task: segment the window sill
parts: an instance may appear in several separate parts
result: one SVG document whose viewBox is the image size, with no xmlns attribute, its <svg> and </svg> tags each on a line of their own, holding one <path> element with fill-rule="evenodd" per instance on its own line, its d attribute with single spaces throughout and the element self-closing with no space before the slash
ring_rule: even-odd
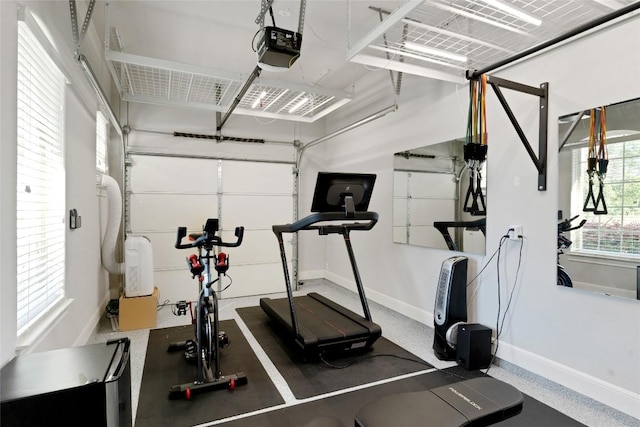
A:
<svg viewBox="0 0 640 427">
<path fill-rule="evenodd" d="M 635 269 L 640 263 L 640 258 L 627 257 L 621 256 L 614 256 L 594 253 L 576 252 L 567 252 L 566 255 L 570 261 L 586 263 L 603 265 L 624 268 Z"/>
<path fill-rule="evenodd" d="M 46 314 L 31 327 L 17 338 L 16 343 L 16 354 L 25 353 L 29 353 L 33 347 L 41 341 L 62 318 L 66 313 L 74 300 L 71 298 L 63 298 Z"/>
</svg>

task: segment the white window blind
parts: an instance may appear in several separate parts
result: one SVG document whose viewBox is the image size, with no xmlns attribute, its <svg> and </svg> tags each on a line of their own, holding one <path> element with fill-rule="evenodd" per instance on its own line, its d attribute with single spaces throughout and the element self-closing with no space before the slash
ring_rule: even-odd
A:
<svg viewBox="0 0 640 427">
<path fill-rule="evenodd" d="M 108 129 L 108 123 L 101 111 L 97 111 L 96 118 L 96 169 L 99 175 L 107 173 L 107 163 L 106 159 L 107 151 Z"/>
<path fill-rule="evenodd" d="M 64 147 L 64 103 L 65 77 L 25 23 L 20 21 L 18 26 L 17 143 L 17 330 L 18 337 L 64 297 L 65 261 L 65 190 Z"/>
<path fill-rule="evenodd" d="M 604 196 L 607 208 L 607 215 L 600 215 L 582 211 L 588 192 L 587 157 L 588 147 L 577 148 L 573 152 L 573 167 L 572 212 L 578 212 L 588 221 L 583 227 L 571 232 L 572 251 L 618 257 L 640 257 L 640 140 L 629 140 L 621 142 L 607 144 L 609 163 L 604 185 Z M 594 196 L 598 198 L 599 182 L 595 175 L 593 185 Z"/>
</svg>

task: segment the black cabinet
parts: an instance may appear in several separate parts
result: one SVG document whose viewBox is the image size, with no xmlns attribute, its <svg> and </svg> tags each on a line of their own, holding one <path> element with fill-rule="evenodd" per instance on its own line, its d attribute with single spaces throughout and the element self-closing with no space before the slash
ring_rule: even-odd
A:
<svg viewBox="0 0 640 427">
<path fill-rule="evenodd" d="M 130 358 L 129 351 L 130 343 L 128 337 L 104 343 L 61 349 L 18 356 L 0 370 L 1 395 L 0 416 L 3 426 L 78 425 L 132 427 Z"/>
</svg>

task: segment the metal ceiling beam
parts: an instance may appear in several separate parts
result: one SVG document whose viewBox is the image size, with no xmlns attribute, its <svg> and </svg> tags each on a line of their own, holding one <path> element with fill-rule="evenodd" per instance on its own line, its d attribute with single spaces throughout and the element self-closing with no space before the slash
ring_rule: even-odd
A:
<svg viewBox="0 0 640 427">
<path fill-rule="evenodd" d="M 259 66 L 256 66 L 243 87 L 237 95 L 231 105 L 229 109 L 222 118 L 220 122 L 217 127 L 217 131 L 220 131 L 230 116 L 242 99 L 245 94 L 249 89 L 254 81 L 260 74 L 262 70 Z"/>
<path fill-rule="evenodd" d="M 465 83 L 465 78 L 461 70 L 459 74 L 450 73 L 432 69 L 421 66 L 393 60 L 388 60 L 384 58 L 372 56 L 372 55 L 359 54 L 351 58 L 352 63 L 353 62 L 381 68 L 390 68 L 402 72 L 454 83 L 461 84 Z"/>
<path fill-rule="evenodd" d="M 640 9 L 640 1 L 639 1 L 593 20 L 577 27 L 561 35 L 498 62 L 479 70 L 474 70 L 467 73 L 469 79 L 473 80 L 482 75 L 538 52 L 587 31 L 618 18 Z"/>
<path fill-rule="evenodd" d="M 402 20 L 405 16 L 423 3 L 423 0 L 410 0 L 395 10 L 388 16 L 386 20 L 376 27 L 353 46 L 350 47 L 347 53 L 347 60 L 352 60 L 360 52 L 380 37 L 396 24 Z"/>
</svg>

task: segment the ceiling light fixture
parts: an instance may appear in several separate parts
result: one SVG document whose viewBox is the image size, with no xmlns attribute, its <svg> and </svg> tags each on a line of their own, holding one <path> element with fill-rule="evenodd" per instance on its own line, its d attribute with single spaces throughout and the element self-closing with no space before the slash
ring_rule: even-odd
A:
<svg viewBox="0 0 640 427">
<path fill-rule="evenodd" d="M 461 9 L 456 7 L 451 6 L 434 2 L 430 4 L 436 7 L 453 13 L 462 16 L 482 22 L 500 28 L 520 34 L 526 36 L 530 36 L 530 34 L 517 28 L 502 23 Z"/>
<path fill-rule="evenodd" d="M 262 91 L 259 97 L 256 98 L 251 106 L 252 109 L 256 108 L 266 96 L 267 95 L 266 91 Z"/>
<path fill-rule="evenodd" d="M 267 110 L 273 105 L 281 98 L 287 93 L 289 92 L 289 89 L 286 89 L 283 91 L 276 97 L 265 107 L 262 109 L 265 111 Z"/>
<path fill-rule="evenodd" d="M 308 97 L 305 97 L 301 99 L 301 100 L 288 110 L 289 113 L 293 113 L 296 111 L 306 103 L 310 100 L 309 99 Z"/>
<path fill-rule="evenodd" d="M 446 51 L 415 43 L 409 42 L 405 42 L 404 47 L 411 50 L 420 52 L 448 59 L 459 62 L 467 62 L 467 57 L 456 53 Z"/>
<path fill-rule="evenodd" d="M 459 69 L 466 69 L 466 68 L 449 63 L 441 61 L 431 58 L 420 55 L 415 54 L 397 49 L 387 48 L 374 45 L 369 45 L 369 48 L 382 51 L 391 53 L 395 55 L 407 57 L 417 59 L 419 60 Z"/>
<path fill-rule="evenodd" d="M 537 26 L 541 26 L 542 22 L 541 20 L 522 11 L 510 5 L 504 3 L 498 0 L 481 0 L 485 3 L 491 6 L 517 18 Z"/>
</svg>

